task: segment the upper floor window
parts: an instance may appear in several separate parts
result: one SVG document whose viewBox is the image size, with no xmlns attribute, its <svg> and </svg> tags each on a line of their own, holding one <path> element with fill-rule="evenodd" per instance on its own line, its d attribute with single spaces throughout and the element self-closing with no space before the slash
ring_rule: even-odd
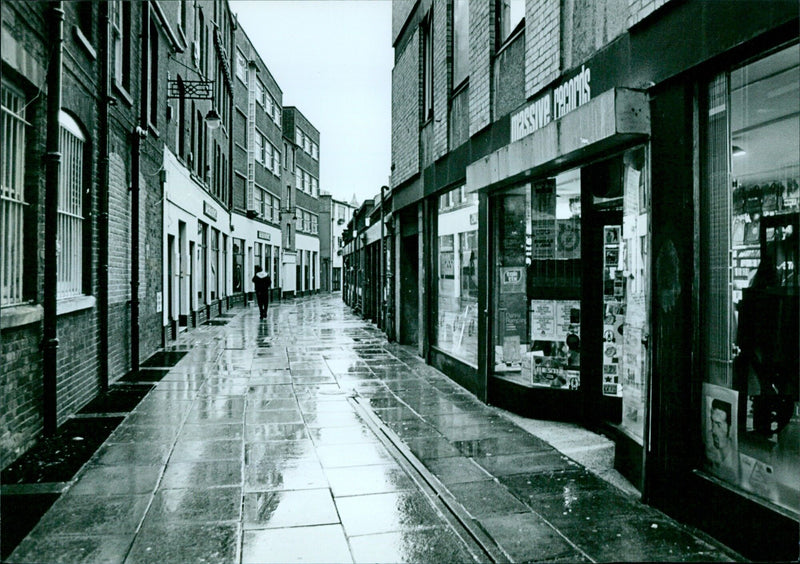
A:
<svg viewBox="0 0 800 564">
<path fill-rule="evenodd" d="M 311 146 L 311 156 L 317 161 L 319 157 L 318 152 L 318 145 L 312 141 Z"/>
<path fill-rule="evenodd" d="M 525 16 L 525 0 L 497 0 L 497 35 L 498 46 L 502 45 L 516 29 Z"/>
<path fill-rule="evenodd" d="M 311 140 L 309 137 L 305 136 L 303 139 L 303 148 L 306 153 L 310 153 L 311 151 Z"/>
<path fill-rule="evenodd" d="M 2 260 L 0 260 L 0 281 L 2 285 L 0 295 L 0 306 L 15 305 L 24 302 L 23 279 L 25 262 L 23 241 L 26 210 L 29 204 L 26 202 L 24 181 L 25 173 L 26 130 L 28 124 L 24 117 L 24 99 L 22 95 L 2 84 L 2 153 L 0 153 L 0 172 L 2 212 L 0 216 L 3 227 L 0 231 L 0 245 Z"/>
<path fill-rule="evenodd" d="M 255 149 L 254 150 L 254 157 L 256 161 L 263 164 L 265 156 L 264 155 L 264 147 L 265 139 L 260 132 L 256 131 L 254 138 Z"/>
<path fill-rule="evenodd" d="M 280 172 L 281 154 L 279 148 L 274 148 L 273 150 L 272 171 L 275 175 L 280 176 Z"/>
<path fill-rule="evenodd" d="M 455 87 L 462 83 L 469 75 L 469 0 L 454 0 L 453 7 L 453 22 L 452 26 L 453 30 L 453 79 L 452 84 Z"/>
<path fill-rule="evenodd" d="M 303 133 L 300 129 L 296 129 L 296 144 L 300 147 L 304 146 L 303 145 L 304 134 Z"/>
<path fill-rule="evenodd" d="M 125 89 L 126 93 L 130 91 L 131 63 L 131 50 L 130 46 L 131 36 L 131 7 L 132 3 L 119 0 L 115 0 L 109 5 L 111 24 L 112 58 L 114 66 L 114 78 L 116 85 Z"/>
<path fill-rule="evenodd" d="M 276 101 L 274 104 L 273 119 L 274 123 L 275 123 L 280 127 L 282 122 L 281 115 L 282 115 L 281 110 Z"/>
<path fill-rule="evenodd" d="M 188 9 L 190 8 L 188 0 L 180 0 L 180 19 L 179 23 L 182 31 L 185 34 L 187 30 L 188 16 Z"/>
<path fill-rule="evenodd" d="M 155 21 L 151 20 L 150 25 L 149 50 L 148 54 L 149 58 L 150 82 L 149 102 L 148 106 L 149 114 L 149 123 L 154 126 L 158 126 L 158 119 L 159 87 L 158 80 L 159 76 L 158 29 Z"/>
<path fill-rule="evenodd" d="M 255 82 L 255 96 L 256 102 L 262 105 L 266 110 L 265 95 L 265 90 L 264 86 L 261 81 L 257 79 Z"/>
<path fill-rule="evenodd" d="M 90 44 L 94 43 L 93 29 L 94 19 L 94 15 L 93 10 L 94 6 L 94 2 L 84 1 L 75 3 L 77 4 L 77 11 L 78 27 L 82 35 Z"/>
<path fill-rule="evenodd" d="M 423 122 L 433 117 L 433 23 L 432 14 L 428 14 L 421 25 L 422 37 L 422 98 Z"/>
<path fill-rule="evenodd" d="M 77 296 L 83 293 L 84 199 L 84 157 L 85 137 L 80 127 L 72 117 L 63 112 L 59 116 L 60 126 L 60 140 L 62 159 L 60 170 L 58 205 L 57 247 L 58 251 L 57 266 L 58 277 L 57 292 L 59 298 Z"/>
<path fill-rule="evenodd" d="M 265 90 L 264 93 L 263 103 L 265 111 L 268 116 L 272 117 L 274 105 L 272 96 Z"/>
<path fill-rule="evenodd" d="M 247 61 L 244 55 L 241 51 L 237 50 L 236 57 L 236 75 L 243 83 L 247 84 L 248 74 Z"/>
</svg>

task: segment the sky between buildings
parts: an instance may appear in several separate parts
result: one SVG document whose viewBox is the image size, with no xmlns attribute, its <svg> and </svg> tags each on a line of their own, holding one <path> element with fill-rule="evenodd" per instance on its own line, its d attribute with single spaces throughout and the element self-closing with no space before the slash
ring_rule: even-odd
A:
<svg viewBox="0 0 800 564">
<path fill-rule="evenodd" d="M 231 9 L 282 90 L 284 106 L 296 106 L 320 132 L 320 190 L 330 192 L 336 199 L 350 201 L 354 194 L 359 203 L 378 194 L 383 183 L 388 185 L 390 172 L 391 104 L 391 71 L 393 64 L 391 41 L 391 0 L 230 0 Z"/>
</svg>

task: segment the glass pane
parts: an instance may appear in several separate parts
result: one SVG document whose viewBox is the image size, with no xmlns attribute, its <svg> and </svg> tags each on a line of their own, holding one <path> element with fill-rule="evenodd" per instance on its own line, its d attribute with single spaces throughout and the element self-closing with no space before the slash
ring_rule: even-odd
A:
<svg viewBox="0 0 800 564">
<path fill-rule="evenodd" d="M 701 259 L 720 262 L 727 276 L 708 270 L 705 274 L 725 310 L 730 312 L 724 320 L 707 315 L 708 332 L 720 332 L 728 338 L 717 346 L 726 349 L 729 360 L 723 377 L 710 366 L 706 373 L 702 403 L 702 437 L 705 449 L 704 468 L 721 479 L 800 515 L 800 404 L 798 394 L 798 282 L 797 278 L 800 201 L 800 98 L 797 91 L 800 78 L 800 47 L 794 46 L 732 71 L 729 78 L 729 112 L 709 121 L 707 138 L 709 169 L 720 173 L 706 178 L 709 192 L 722 192 L 716 201 L 706 200 L 704 209 L 706 241 Z M 706 350 L 714 355 L 714 339 L 705 339 Z M 715 236 L 717 225 L 726 229 L 719 237 Z"/>
<path fill-rule="evenodd" d="M 436 314 L 437 323 L 434 329 L 433 344 L 441 349 L 470 364 L 477 365 L 477 252 L 477 225 L 478 203 L 474 197 L 455 203 L 451 196 L 460 190 L 455 189 L 439 197 L 437 225 L 438 234 L 436 275 L 437 283 Z"/>
<path fill-rule="evenodd" d="M 649 370 L 649 354 L 647 348 L 649 337 L 650 240 L 648 175 L 645 169 L 646 159 L 645 149 L 640 147 L 626 152 L 623 158 L 623 181 L 622 224 L 618 231 L 615 226 L 605 233 L 613 236 L 604 240 L 605 269 L 609 275 L 609 303 L 615 304 L 604 313 L 617 317 L 608 327 L 604 327 L 604 393 L 607 376 L 618 376 L 615 393 L 622 396 L 622 418 L 621 425 L 639 444 L 643 444 L 646 399 Z M 611 375 L 606 370 L 606 366 L 616 366 Z"/>
</svg>

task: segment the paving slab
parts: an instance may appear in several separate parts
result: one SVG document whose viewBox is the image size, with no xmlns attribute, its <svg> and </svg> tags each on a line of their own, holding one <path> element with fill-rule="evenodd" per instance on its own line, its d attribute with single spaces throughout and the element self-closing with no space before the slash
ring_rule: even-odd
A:
<svg viewBox="0 0 800 564">
<path fill-rule="evenodd" d="M 8 562 L 310 562 L 665 561 L 681 560 L 728 561 L 739 556 L 670 519 L 599 477 L 606 451 L 592 458 L 590 471 L 572 456 L 608 446 L 597 436 L 561 427 L 536 425 L 486 405 L 417 357 L 413 349 L 388 342 L 374 326 L 356 317 L 337 295 L 305 297 L 271 304 L 266 321 L 259 319 L 256 306 L 234 308 L 216 322 L 183 333 L 149 363 L 147 393 L 116 426 L 83 466 L 46 491 L 58 498 L 11 555 Z"/>
</svg>

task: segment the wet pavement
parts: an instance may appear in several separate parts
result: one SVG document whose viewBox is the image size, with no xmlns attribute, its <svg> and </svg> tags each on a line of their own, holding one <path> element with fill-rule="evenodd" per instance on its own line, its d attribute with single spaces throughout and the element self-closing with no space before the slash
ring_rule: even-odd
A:
<svg viewBox="0 0 800 564">
<path fill-rule="evenodd" d="M 740 558 L 724 547 L 684 527 L 613 486 L 467 392 L 419 359 L 410 348 L 388 343 L 376 328 L 353 315 L 338 295 L 308 297 L 270 305 L 267 321 L 259 321 L 257 307 L 233 309 L 214 323 L 183 333 L 171 348 L 149 362 L 152 388 L 65 487 L 57 500 L 9 558 L 8 562 L 486 562 L 728 561 Z"/>
</svg>

